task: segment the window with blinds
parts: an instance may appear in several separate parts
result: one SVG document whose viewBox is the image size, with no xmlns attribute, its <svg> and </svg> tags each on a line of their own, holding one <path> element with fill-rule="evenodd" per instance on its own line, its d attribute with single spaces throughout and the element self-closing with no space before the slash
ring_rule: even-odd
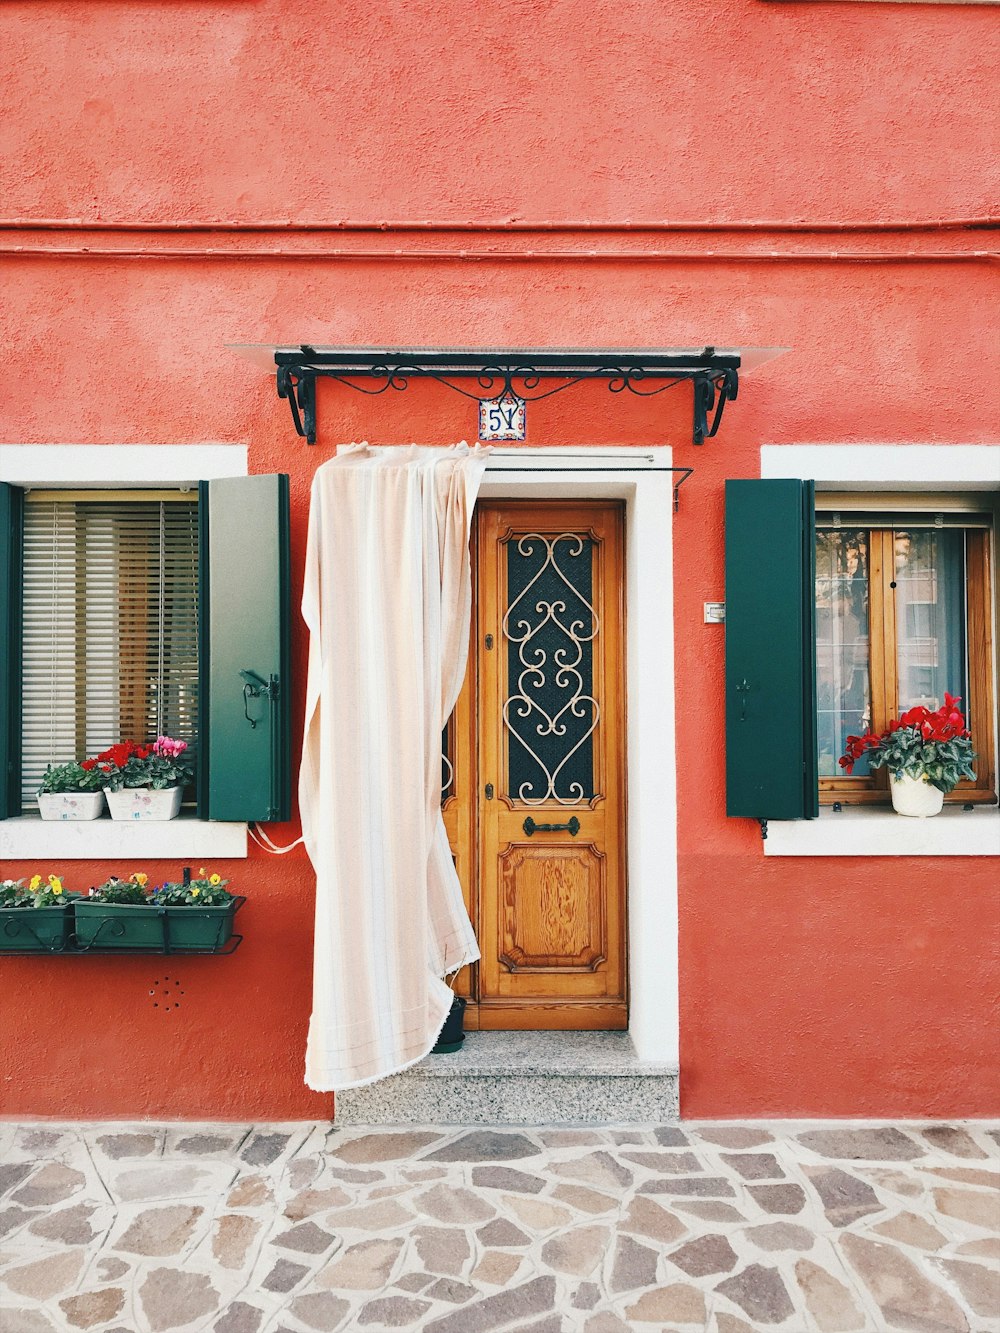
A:
<svg viewBox="0 0 1000 1333">
<path fill-rule="evenodd" d="M 22 807 L 35 810 L 37 787 L 47 765 L 88 757 L 120 740 L 146 741 L 164 734 L 187 741 L 194 759 L 197 748 L 198 692 L 198 586 L 199 552 L 197 495 L 178 492 L 28 492 L 24 509 L 23 576 Z"/>
</svg>

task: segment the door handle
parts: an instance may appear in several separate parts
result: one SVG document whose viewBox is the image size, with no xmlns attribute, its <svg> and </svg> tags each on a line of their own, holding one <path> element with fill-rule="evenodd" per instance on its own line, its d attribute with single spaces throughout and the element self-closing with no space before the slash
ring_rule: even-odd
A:
<svg viewBox="0 0 1000 1333">
<path fill-rule="evenodd" d="M 525 819 L 522 827 L 526 835 L 530 837 L 536 832 L 568 831 L 574 838 L 581 828 L 578 818 L 573 815 L 567 823 L 559 824 L 538 824 L 530 816 Z"/>
</svg>

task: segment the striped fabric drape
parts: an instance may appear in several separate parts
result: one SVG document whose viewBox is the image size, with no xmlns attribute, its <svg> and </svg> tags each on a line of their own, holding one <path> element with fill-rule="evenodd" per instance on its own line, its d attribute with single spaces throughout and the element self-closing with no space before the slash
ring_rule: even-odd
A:
<svg viewBox="0 0 1000 1333">
<path fill-rule="evenodd" d="M 453 995 L 442 977 L 479 957 L 441 817 L 441 732 L 456 702 L 465 671 L 471 614 L 470 523 L 489 450 L 465 446 L 372 448 L 364 444 L 346 448 L 317 470 L 313 483 L 302 611 L 310 632 L 306 716 L 299 794 L 305 842 L 317 879 L 313 998 L 306 1057 L 306 1083 L 316 1091 L 338 1090 L 374 1081 L 410 1065 L 428 1054 L 447 1015 Z"/>
</svg>

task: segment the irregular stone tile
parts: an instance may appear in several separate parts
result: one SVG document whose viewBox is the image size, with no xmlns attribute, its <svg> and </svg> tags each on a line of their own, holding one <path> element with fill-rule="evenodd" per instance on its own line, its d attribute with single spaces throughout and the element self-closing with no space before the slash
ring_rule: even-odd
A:
<svg viewBox="0 0 1000 1333">
<path fill-rule="evenodd" d="M 187 1136 L 178 1140 L 174 1146 L 174 1150 L 188 1155 L 201 1156 L 227 1152 L 232 1149 L 234 1141 L 231 1135 L 201 1133 Z"/>
<path fill-rule="evenodd" d="M 394 1199 L 389 1199 L 358 1207 L 339 1210 L 330 1214 L 324 1219 L 327 1226 L 339 1229 L 346 1228 L 369 1231 L 381 1231 L 397 1227 L 413 1220 L 413 1212 Z"/>
<path fill-rule="evenodd" d="M 735 1192 L 730 1182 L 721 1177 L 679 1177 L 648 1181 L 639 1187 L 639 1194 L 669 1194 L 677 1196 L 687 1196 L 724 1198 L 735 1197 Z"/>
<path fill-rule="evenodd" d="M 50 1162 L 45 1165 L 24 1184 L 11 1195 L 13 1200 L 28 1207 L 48 1207 L 67 1199 L 85 1185 L 85 1177 L 82 1173 L 59 1162 Z"/>
<path fill-rule="evenodd" d="M 900 1171 L 889 1169 L 864 1168 L 858 1167 L 854 1173 L 870 1180 L 880 1188 L 889 1190 L 904 1197 L 918 1199 L 925 1194 L 924 1183 L 914 1175 L 908 1175 Z"/>
<path fill-rule="evenodd" d="M 548 1147 L 565 1147 L 596 1146 L 606 1141 L 601 1131 L 597 1130 L 575 1128 L 573 1129 L 543 1129 L 538 1132 L 538 1137 L 543 1144 Z"/>
<path fill-rule="evenodd" d="M 799 1259 L 795 1267 L 796 1279 L 805 1299 L 810 1314 L 816 1322 L 822 1333 L 849 1333 L 866 1327 L 865 1317 L 858 1309 L 848 1288 L 825 1269 L 806 1259 Z"/>
<path fill-rule="evenodd" d="M 307 1157 L 293 1159 L 288 1165 L 287 1178 L 291 1188 L 298 1191 L 311 1183 L 319 1173 L 322 1164 L 316 1157 Z"/>
<path fill-rule="evenodd" d="M 520 1267 L 522 1261 L 520 1256 L 497 1250 L 487 1250 L 471 1274 L 472 1281 L 481 1285 L 503 1286 L 509 1282 Z"/>
<path fill-rule="evenodd" d="M 969 1159 L 982 1159 L 989 1156 L 972 1138 L 966 1131 L 958 1127 L 949 1125 L 934 1125 L 920 1130 L 921 1134 L 933 1147 L 944 1150 L 954 1156 Z"/>
<path fill-rule="evenodd" d="M 370 1184 L 385 1179 L 384 1173 L 376 1169 L 366 1169 L 343 1167 L 328 1161 L 325 1167 L 325 1174 L 330 1175 L 350 1183 Z"/>
<path fill-rule="evenodd" d="M 106 1282 L 112 1282 L 123 1276 L 130 1268 L 129 1264 L 116 1257 L 107 1257 L 97 1260 L 97 1272 L 100 1279 Z"/>
<path fill-rule="evenodd" d="M 430 1307 L 430 1302 L 403 1296 L 388 1296 L 371 1301 L 362 1308 L 358 1316 L 358 1323 L 363 1326 L 375 1324 L 382 1328 L 412 1327 Z"/>
<path fill-rule="evenodd" d="M 440 1180 L 446 1178 L 448 1174 L 447 1167 L 432 1167 L 421 1169 L 405 1170 L 401 1173 L 406 1180 L 415 1183 L 422 1183 L 433 1180 Z"/>
<path fill-rule="evenodd" d="M 589 1281 L 580 1283 L 573 1295 L 571 1302 L 573 1309 L 592 1310 L 601 1298 L 601 1288 L 597 1283 Z"/>
<path fill-rule="evenodd" d="M 348 1302 L 336 1297 L 329 1291 L 304 1294 L 293 1299 L 289 1308 L 293 1314 L 312 1329 L 330 1333 L 338 1328 L 350 1307 Z"/>
<path fill-rule="evenodd" d="M 289 1291 L 301 1281 L 310 1270 L 306 1267 L 281 1258 L 275 1264 L 263 1281 L 262 1286 L 267 1290 L 274 1292 L 284 1293 Z"/>
<path fill-rule="evenodd" d="M 272 1245 L 298 1252 L 315 1255 L 323 1253 L 335 1243 L 335 1237 L 312 1222 L 307 1221 L 299 1224 L 271 1240 Z"/>
<path fill-rule="evenodd" d="M 940 1287 L 926 1278 L 910 1259 L 894 1246 L 867 1240 L 847 1231 L 839 1238 L 839 1245 L 863 1280 L 890 1325 L 928 1333 L 967 1333 L 969 1326 L 965 1316 L 954 1300 Z"/>
<path fill-rule="evenodd" d="M 4 1333 L 54 1333 L 55 1325 L 40 1311 L 28 1309 L 16 1309 L 7 1307 L 3 1312 L 4 1322 L 3 1327 Z"/>
<path fill-rule="evenodd" d="M 753 1263 L 737 1274 L 716 1285 L 715 1289 L 739 1306 L 753 1320 L 767 1324 L 781 1323 L 794 1313 L 794 1306 L 778 1270 Z"/>
<path fill-rule="evenodd" d="M 409 1292 L 418 1293 L 424 1290 L 434 1279 L 431 1274 L 419 1272 L 413 1272 L 404 1275 L 397 1279 L 394 1285 L 398 1288 Z"/>
<path fill-rule="evenodd" d="M 804 1170 L 823 1205 L 828 1220 L 836 1227 L 843 1227 L 869 1214 L 884 1211 L 884 1206 L 870 1186 L 859 1178 L 838 1168 L 805 1166 Z"/>
<path fill-rule="evenodd" d="M 434 1281 L 433 1285 L 427 1288 L 424 1294 L 429 1298 L 436 1300 L 443 1300 L 453 1304 L 463 1304 L 479 1294 L 476 1288 L 455 1278 L 446 1278 L 442 1277 Z"/>
<path fill-rule="evenodd" d="M 813 1246 L 815 1239 L 814 1233 L 801 1226 L 783 1222 L 777 1222 L 748 1228 L 744 1234 L 759 1248 L 771 1252 L 789 1250 L 809 1250 Z"/>
<path fill-rule="evenodd" d="M 720 1223 L 745 1221 L 744 1215 L 731 1205 L 721 1202 L 709 1201 L 677 1200 L 671 1202 L 671 1207 L 704 1220 Z"/>
<path fill-rule="evenodd" d="M 994 1231 L 1000 1226 L 1000 1204 L 994 1196 L 988 1194 L 951 1188 L 940 1188 L 932 1191 L 937 1211 L 954 1218 Z"/>
<path fill-rule="evenodd" d="M 623 1220 L 618 1223 L 618 1229 L 624 1232 L 636 1233 L 667 1244 L 686 1234 L 687 1228 L 683 1222 L 671 1213 L 647 1197 L 637 1196 L 632 1199 L 627 1213 Z"/>
<path fill-rule="evenodd" d="M 940 1231 L 924 1218 L 911 1212 L 903 1212 L 888 1221 L 872 1227 L 872 1231 L 893 1240 L 931 1252 L 939 1250 L 948 1240 Z"/>
<path fill-rule="evenodd" d="M 262 1207 L 273 1203 L 273 1195 L 270 1186 L 262 1175 L 252 1175 L 237 1180 L 230 1191 L 226 1200 L 226 1207 L 231 1208 L 249 1208 Z"/>
<path fill-rule="evenodd" d="M 642 1144 L 647 1142 L 647 1135 L 643 1130 L 639 1129 L 610 1130 L 610 1139 L 616 1145 Z"/>
<path fill-rule="evenodd" d="M 630 1162 L 664 1174 L 680 1175 L 701 1171 L 703 1166 L 692 1152 L 650 1152 L 626 1152 L 622 1156 Z"/>
<path fill-rule="evenodd" d="M 257 1333 L 261 1325 L 264 1313 L 256 1307 L 242 1301 L 233 1301 L 219 1320 L 213 1326 L 213 1333 Z"/>
<path fill-rule="evenodd" d="M 416 1198 L 416 1204 L 420 1211 L 444 1222 L 476 1223 L 485 1221 L 495 1215 L 495 1208 L 467 1189 L 441 1184 L 430 1187 Z"/>
<path fill-rule="evenodd" d="M 37 1217 L 38 1213 L 32 1210 L 26 1210 L 13 1205 L 0 1211 L 0 1238 L 6 1236 L 25 1224 L 33 1217 Z"/>
<path fill-rule="evenodd" d="M 530 1237 L 506 1219 L 497 1219 L 476 1230 L 476 1235 L 484 1245 L 499 1247 L 519 1247 L 529 1245 Z"/>
<path fill-rule="evenodd" d="M 661 1126 L 654 1129 L 653 1134 L 655 1141 L 663 1147 L 686 1147 L 689 1143 L 688 1135 L 676 1126 Z"/>
<path fill-rule="evenodd" d="M 114 1245 L 115 1250 L 146 1256 L 160 1257 L 178 1254 L 188 1242 L 196 1224 L 205 1210 L 199 1206 L 177 1205 L 161 1208 L 147 1209 L 134 1218 L 124 1233 Z"/>
<path fill-rule="evenodd" d="M 426 1161 L 455 1162 L 482 1162 L 515 1160 L 538 1155 L 540 1148 L 523 1134 L 502 1132 L 494 1130 L 479 1130 L 468 1133 L 428 1154 L 422 1159 Z"/>
<path fill-rule="evenodd" d="M 32 1162 L 16 1163 L 0 1163 L 0 1196 L 15 1188 L 30 1175 L 36 1164 Z"/>
<path fill-rule="evenodd" d="M 599 1264 L 607 1248 L 610 1233 L 606 1227 L 578 1227 L 563 1232 L 547 1241 L 541 1251 L 541 1259 L 548 1267 L 560 1272 L 580 1277 L 588 1277 Z"/>
<path fill-rule="evenodd" d="M 773 1135 L 763 1130 L 749 1127 L 734 1125 L 698 1129 L 698 1138 L 722 1147 L 732 1149 L 740 1149 L 756 1147 L 773 1141 Z"/>
<path fill-rule="evenodd" d="M 80 1273 L 85 1259 L 82 1251 L 75 1250 L 62 1252 L 22 1265 L 8 1269 L 0 1276 L 0 1280 L 18 1295 L 30 1297 L 40 1301 L 47 1301 L 64 1292 L 74 1284 Z"/>
<path fill-rule="evenodd" d="M 319 1212 L 351 1204 L 351 1198 L 339 1185 L 324 1189 L 305 1189 L 296 1194 L 284 1208 L 284 1215 L 293 1221 L 300 1221 Z"/>
<path fill-rule="evenodd" d="M 332 1155 L 351 1164 L 368 1164 L 387 1161 L 408 1160 L 425 1148 L 441 1139 L 441 1133 L 414 1131 L 388 1133 L 373 1133 L 346 1140 L 331 1148 Z"/>
<path fill-rule="evenodd" d="M 375 1201 L 405 1193 L 410 1191 L 412 1185 L 401 1183 L 400 1184 L 388 1185 L 382 1186 L 371 1190 L 368 1195 L 369 1201 Z"/>
<path fill-rule="evenodd" d="M 724 1153 L 720 1155 L 724 1162 L 745 1180 L 755 1180 L 785 1178 L 785 1174 L 772 1153 Z"/>
<path fill-rule="evenodd" d="M 666 1321 L 704 1325 L 706 1310 L 704 1296 L 698 1288 L 683 1284 L 673 1284 L 645 1293 L 636 1303 L 626 1308 L 626 1314 L 631 1323 L 662 1323 Z"/>
<path fill-rule="evenodd" d="M 1000 1146 L 1000 1130 L 986 1130 L 987 1134 L 997 1142 L 998 1146 Z"/>
<path fill-rule="evenodd" d="M 797 1184 L 749 1186 L 748 1191 L 763 1211 L 773 1214 L 792 1215 L 799 1213 L 805 1205 L 806 1200 L 804 1190 Z"/>
<path fill-rule="evenodd" d="M 577 1209 L 588 1213 L 595 1214 L 617 1209 L 619 1204 L 618 1200 L 583 1186 L 560 1184 L 552 1192 L 552 1197 Z"/>
<path fill-rule="evenodd" d="M 493 1330 L 510 1324 L 517 1319 L 522 1320 L 554 1309 L 556 1292 L 555 1277 L 545 1276 L 536 1278 L 520 1286 L 484 1298 L 442 1318 L 432 1320 L 424 1326 L 424 1333 L 489 1333 Z"/>
<path fill-rule="evenodd" d="M 529 1194 L 537 1194 L 545 1188 L 546 1182 L 543 1178 L 510 1168 L 497 1166 L 483 1166 L 472 1169 L 472 1183 L 475 1187 L 506 1190 Z"/>
<path fill-rule="evenodd" d="M 562 1206 L 538 1199 L 504 1194 L 503 1199 L 508 1208 L 526 1225 L 536 1232 L 543 1232 L 559 1227 L 564 1227 L 572 1223 L 572 1215 Z"/>
<path fill-rule="evenodd" d="M 584 1327 L 584 1333 L 630 1333 L 629 1327 L 616 1315 L 609 1311 L 605 1311 L 594 1315 L 588 1319 Z"/>
<path fill-rule="evenodd" d="M 702 1277 L 718 1273 L 730 1272 L 736 1266 L 737 1256 L 726 1236 L 718 1234 L 710 1234 L 696 1238 L 669 1254 L 667 1258 L 691 1277 Z"/>
<path fill-rule="evenodd" d="M 216 1220 L 212 1241 L 212 1253 L 216 1260 L 222 1267 L 233 1270 L 241 1268 L 245 1263 L 249 1249 L 259 1233 L 262 1226 L 262 1220 L 238 1214 L 224 1214 Z"/>
<path fill-rule="evenodd" d="M 717 1333 L 755 1333 L 754 1329 L 743 1320 L 724 1312 L 717 1312 L 716 1317 L 716 1323 Z"/>
<path fill-rule="evenodd" d="M 27 1229 L 33 1234 L 70 1245 L 85 1245 L 90 1243 L 98 1234 L 90 1224 L 89 1219 L 97 1209 L 93 1205 L 77 1204 L 43 1216 L 31 1223 Z"/>
<path fill-rule="evenodd" d="M 85 1293 L 61 1300 L 59 1304 L 70 1324 L 76 1328 L 88 1329 L 96 1325 L 105 1323 L 119 1314 L 125 1305 L 125 1294 L 122 1289 L 111 1287 Z"/>
<path fill-rule="evenodd" d="M 432 1273 L 450 1275 L 459 1275 L 472 1253 L 467 1234 L 463 1229 L 428 1227 L 417 1228 L 414 1233 L 417 1254 L 426 1268 Z M 478 1234 L 485 1244 L 506 1245 L 526 1245 L 529 1238 L 508 1222 L 498 1220 L 481 1229 Z M 492 1228 L 499 1229 L 501 1233 L 506 1234 L 505 1229 L 517 1234 L 519 1240 L 486 1240 L 483 1235 Z"/>
<path fill-rule="evenodd" d="M 656 1280 L 657 1252 L 638 1242 L 628 1235 L 618 1237 L 615 1249 L 613 1265 L 608 1287 L 611 1292 L 619 1293 L 651 1286 Z"/>
<path fill-rule="evenodd" d="M 582 1181 L 588 1184 L 616 1191 L 629 1187 L 633 1182 L 633 1174 L 610 1154 L 604 1151 L 598 1151 L 568 1161 L 551 1163 L 551 1172 L 562 1177 Z"/>
<path fill-rule="evenodd" d="M 326 1265 L 316 1277 L 314 1285 L 325 1289 L 376 1290 L 386 1286 L 404 1243 L 402 1239 L 373 1239 L 355 1244 L 346 1250 L 343 1255 Z"/>
<path fill-rule="evenodd" d="M 213 1182 L 221 1184 L 220 1176 L 225 1175 L 228 1179 L 229 1171 L 221 1164 L 211 1170 L 190 1164 L 166 1163 L 160 1165 L 135 1168 L 120 1173 L 113 1183 L 112 1193 L 122 1202 L 131 1202 L 182 1197 L 211 1193 Z"/>
<path fill-rule="evenodd" d="M 955 1253 L 959 1254 L 991 1259 L 1000 1262 L 1000 1238 L 988 1238 L 980 1240 L 967 1242 L 957 1245 Z"/>
<path fill-rule="evenodd" d="M 253 1135 L 240 1154 L 241 1159 L 248 1164 L 256 1166 L 267 1166 L 273 1164 L 286 1148 L 292 1135 L 279 1133 L 258 1133 Z"/>
<path fill-rule="evenodd" d="M 922 1168 L 924 1172 L 949 1181 L 986 1187 L 996 1190 L 1000 1190 L 1000 1173 L 972 1168 Z"/>
<path fill-rule="evenodd" d="M 859 1161 L 911 1161 L 924 1155 L 924 1148 L 899 1129 L 891 1126 L 826 1129 L 803 1132 L 797 1135 L 798 1142 L 820 1155 L 832 1159 Z"/>
<path fill-rule="evenodd" d="M 975 1314 L 1000 1319 L 1000 1274 L 979 1264 L 940 1258 L 938 1265 L 958 1286 L 966 1302 Z"/>
<path fill-rule="evenodd" d="M 175 1268 L 154 1268 L 139 1289 L 139 1297 L 153 1333 L 161 1333 L 162 1329 L 175 1328 L 211 1314 L 219 1308 L 219 1295 L 204 1273 L 183 1273 Z"/>
<path fill-rule="evenodd" d="M 18 1141 L 23 1150 L 48 1156 L 64 1136 L 60 1131 L 33 1129 L 21 1130 Z M 2 1171 L 0 1171 L 0 1178 L 2 1178 Z M 0 1186 L 0 1193 L 4 1192 Z"/>
<path fill-rule="evenodd" d="M 152 1134 L 144 1133 L 122 1133 L 118 1134 L 99 1136 L 96 1141 L 105 1155 L 114 1160 L 137 1157 L 145 1157 L 155 1152 L 157 1145 L 156 1137 Z"/>
</svg>

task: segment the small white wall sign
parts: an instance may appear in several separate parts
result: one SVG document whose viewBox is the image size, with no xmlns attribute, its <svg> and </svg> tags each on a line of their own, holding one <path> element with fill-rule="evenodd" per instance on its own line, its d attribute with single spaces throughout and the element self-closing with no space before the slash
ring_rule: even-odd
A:
<svg viewBox="0 0 1000 1333">
<path fill-rule="evenodd" d="M 479 441 L 524 440 L 526 431 L 526 404 L 524 400 L 510 394 L 506 394 L 497 399 L 481 401 L 479 411 Z"/>
<path fill-rule="evenodd" d="M 725 602 L 706 602 L 704 605 L 704 623 L 709 624 L 720 624 L 725 622 Z"/>
</svg>

